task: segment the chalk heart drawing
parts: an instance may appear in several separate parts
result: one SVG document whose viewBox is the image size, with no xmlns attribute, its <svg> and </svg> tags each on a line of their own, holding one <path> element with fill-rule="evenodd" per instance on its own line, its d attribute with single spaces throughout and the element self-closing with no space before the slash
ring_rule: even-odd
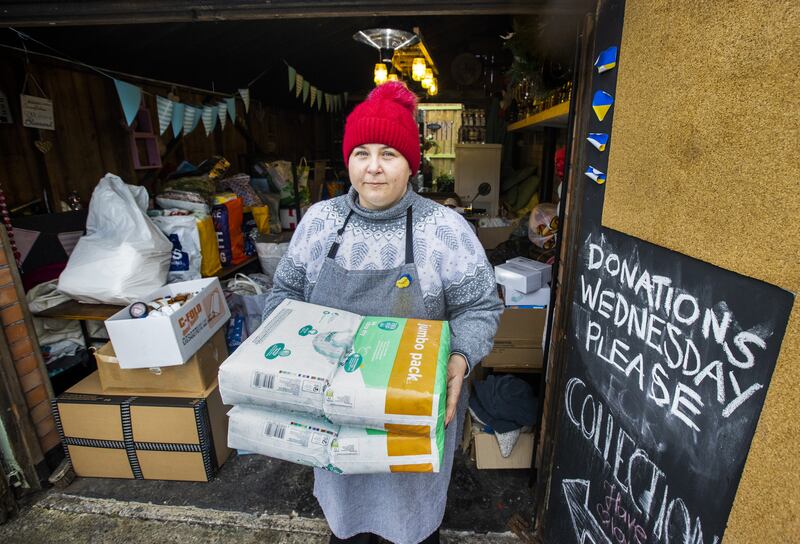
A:
<svg viewBox="0 0 800 544">
<path fill-rule="evenodd" d="M 52 142 L 50 141 L 36 140 L 34 143 L 36 147 L 41 153 L 46 154 L 52 149 Z"/>
</svg>

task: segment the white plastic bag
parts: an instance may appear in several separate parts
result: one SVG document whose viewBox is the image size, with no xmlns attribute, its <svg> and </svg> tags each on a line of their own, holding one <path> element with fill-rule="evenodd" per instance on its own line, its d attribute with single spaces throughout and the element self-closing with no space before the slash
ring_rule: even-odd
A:
<svg viewBox="0 0 800 544">
<path fill-rule="evenodd" d="M 81 237 L 69 259 L 67 266 L 59 278 L 58 290 L 80 301 L 97 303 L 128 304 L 166 284 L 172 251 L 172 244 L 145 214 L 149 197 L 145 188 L 125 184 L 117 175 L 107 174 L 100 181 L 94 191 L 89 206 L 86 236 Z"/>
<path fill-rule="evenodd" d="M 219 372 L 219 388 L 225 405 L 246 404 L 263 406 L 276 409 L 303 412 L 321 416 L 324 392 L 340 361 L 350 348 L 361 318 L 355 314 L 298 301 L 286 299 L 273 311 L 261 325 L 221 366 Z"/>
<path fill-rule="evenodd" d="M 273 278 L 280 260 L 288 249 L 290 243 L 273 243 L 257 242 L 256 245 L 257 252 L 262 271 L 271 278 Z"/>
<path fill-rule="evenodd" d="M 201 278 L 201 264 L 202 260 L 199 235 L 196 218 L 192 216 L 159 216 L 151 218 L 153 222 L 171 242 L 173 247 L 169 271 L 167 279 L 168 283 L 192 280 Z"/>
<path fill-rule="evenodd" d="M 268 456 L 300 464 L 323 468 L 327 467 L 330 461 L 329 445 L 338 434 L 339 427 L 319 418 L 295 414 L 286 414 L 250 406 L 235 406 L 228 414 L 229 418 L 228 433 L 228 447 Z"/>
</svg>

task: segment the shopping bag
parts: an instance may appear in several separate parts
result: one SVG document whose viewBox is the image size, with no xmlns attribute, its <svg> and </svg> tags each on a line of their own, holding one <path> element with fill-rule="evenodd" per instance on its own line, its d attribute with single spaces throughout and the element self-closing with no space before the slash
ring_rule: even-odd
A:
<svg viewBox="0 0 800 544">
<path fill-rule="evenodd" d="M 197 220 L 197 226 L 199 237 L 202 258 L 201 263 L 201 272 L 203 277 L 213 276 L 222 268 L 217 240 L 217 236 L 213 221 L 210 215 Z"/>
<path fill-rule="evenodd" d="M 151 219 L 173 244 L 172 256 L 167 281 L 171 283 L 196 279 L 201 279 L 201 265 L 202 257 L 197 222 L 194 216 L 158 216 Z"/>
<path fill-rule="evenodd" d="M 217 236 L 217 241 L 219 249 L 220 260 L 223 266 L 238 265 L 246 259 L 244 251 L 244 237 L 242 232 L 243 212 L 243 205 L 241 199 L 237 198 L 215 206 L 212 210 L 212 216 Z"/>
</svg>

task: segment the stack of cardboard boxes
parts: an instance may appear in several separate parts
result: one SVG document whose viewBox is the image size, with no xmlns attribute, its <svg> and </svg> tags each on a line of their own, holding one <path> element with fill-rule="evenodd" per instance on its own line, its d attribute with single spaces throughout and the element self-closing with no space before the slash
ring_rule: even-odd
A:
<svg viewBox="0 0 800 544">
<path fill-rule="evenodd" d="M 228 355 L 223 328 L 230 316 L 218 279 L 213 278 L 171 284 L 151 294 L 146 300 L 188 292 L 196 294 L 170 316 L 131 317 L 130 305 L 105 322 L 111 341 L 96 352 L 98 371 L 77 384 L 53 401 L 52 408 L 65 450 L 77 475 L 97 477 L 199 481 L 209 481 L 230 454 L 227 444 L 227 419 L 217 384 L 217 368 Z"/>
<path fill-rule="evenodd" d="M 527 373 L 541 372 L 543 368 L 544 341 L 550 296 L 551 266 L 521 257 L 517 257 L 495 267 L 496 281 L 502 290 L 505 306 L 494 341 L 493 350 L 481 363 L 484 368 L 502 372 Z M 465 430 L 464 449 L 471 447 L 478 469 L 530 468 L 534 442 L 533 432 L 521 434 L 509 457 L 502 457 L 496 438 L 490 433 L 485 432 L 468 418 Z"/>
</svg>

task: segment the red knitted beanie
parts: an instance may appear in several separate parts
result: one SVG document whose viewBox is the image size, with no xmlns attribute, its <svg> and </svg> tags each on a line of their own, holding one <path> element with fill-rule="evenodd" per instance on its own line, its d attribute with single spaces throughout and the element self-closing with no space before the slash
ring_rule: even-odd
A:
<svg viewBox="0 0 800 544">
<path fill-rule="evenodd" d="M 375 88 L 363 102 L 353 109 L 346 121 L 342 148 L 346 167 L 353 148 L 363 144 L 383 144 L 393 148 L 403 155 L 408 162 L 413 175 L 419 168 L 421 154 L 418 128 L 415 117 L 417 100 L 415 95 L 399 82 L 387 82 Z"/>
</svg>

